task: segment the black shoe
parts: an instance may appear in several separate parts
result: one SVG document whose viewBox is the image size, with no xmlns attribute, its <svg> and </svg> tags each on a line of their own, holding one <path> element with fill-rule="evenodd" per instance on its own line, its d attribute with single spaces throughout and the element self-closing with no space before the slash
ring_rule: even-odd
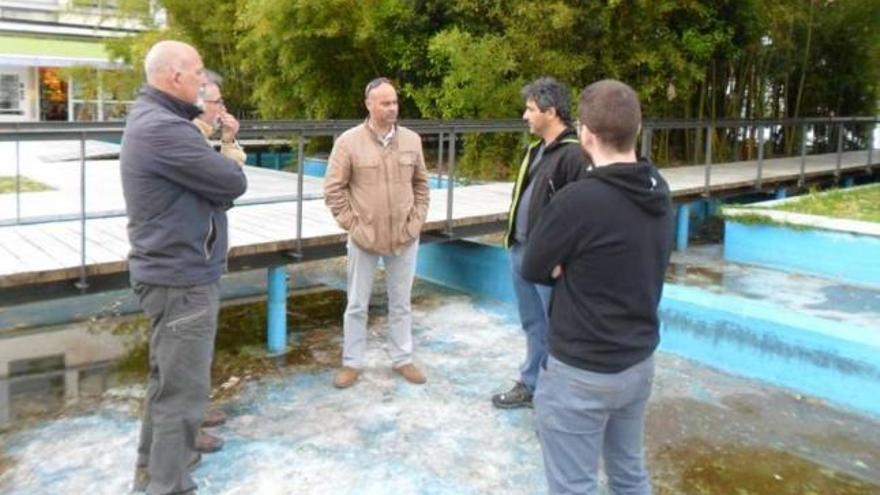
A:
<svg viewBox="0 0 880 495">
<path fill-rule="evenodd" d="M 495 407 L 503 409 L 511 409 L 525 407 L 532 407 L 532 394 L 523 383 L 517 382 L 512 389 L 503 393 L 493 395 L 492 402 Z"/>
</svg>

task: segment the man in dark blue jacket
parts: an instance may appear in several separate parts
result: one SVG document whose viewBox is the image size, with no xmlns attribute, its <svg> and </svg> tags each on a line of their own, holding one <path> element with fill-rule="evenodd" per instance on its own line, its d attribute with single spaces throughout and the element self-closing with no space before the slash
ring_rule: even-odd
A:
<svg viewBox="0 0 880 495">
<path fill-rule="evenodd" d="M 219 306 L 219 280 L 225 268 L 228 243 L 226 211 L 246 189 L 246 178 L 240 166 L 211 148 L 192 121 L 201 111 L 195 104 L 206 81 L 201 57 L 193 47 L 176 41 L 163 41 L 153 46 L 145 58 L 147 84 L 142 90 L 128 117 L 120 157 L 122 180 L 128 218 L 129 266 L 132 284 L 141 306 L 151 322 L 149 381 L 138 453 L 135 487 L 152 495 L 186 493 L 197 489 L 188 469 L 197 461 L 196 439 L 206 411 L 210 389 L 210 373 Z"/>
<path fill-rule="evenodd" d="M 644 416 L 654 373 L 653 353 L 659 343 L 658 307 L 673 240 L 673 211 L 668 186 L 652 164 L 636 159 L 635 144 L 641 121 L 640 101 L 632 88 L 618 81 L 606 80 L 592 84 L 582 92 L 580 104 L 580 142 L 597 167 L 582 180 L 567 187 L 550 202 L 530 236 L 522 264 L 523 277 L 537 283 L 555 283 L 550 321 L 548 362 L 539 375 L 535 405 L 538 430 L 544 456 L 547 477 L 551 494 L 595 494 L 599 456 L 604 458 L 611 494 L 648 495 L 651 490 L 643 456 Z"/>
<path fill-rule="evenodd" d="M 510 249 L 511 270 L 521 323 L 526 339 L 526 356 L 519 370 L 519 376 L 514 386 L 508 391 L 493 395 L 492 400 L 494 407 L 507 409 L 531 406 L 539 369 L 547 358 L 547 343 L 548 311 L 552 288 L 544 284 L 537 284 L 523 279 L 520 270 L 525 243 L 545 206 L 555 194 L 568 184 L 581 178 L 589 167 L 588 158 L 579 145 L 575 131 L 571 124 L 571 105 L 569 88 L 553 78 L 543 76 L 524 87 L 522 91 L 526 108 L 522 118 L 527 121 L 531 133 L 541 138 L 530 145 L 521 164 L 514 187 L 509 216 L 509 223 L 504 245 Z"/>
</svg>

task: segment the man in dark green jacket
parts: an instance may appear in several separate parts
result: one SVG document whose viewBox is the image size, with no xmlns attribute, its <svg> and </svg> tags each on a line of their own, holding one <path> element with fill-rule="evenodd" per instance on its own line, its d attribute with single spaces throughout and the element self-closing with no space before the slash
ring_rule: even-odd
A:
<svg viewBox="0 0 880 495">
<path fill-rule="evenodd" d="M 514 290 L 517 298 L 522 327 L 526 335 L 526 357 L 520 368 L 520 376 L 513 388 L 506 392 L 493 395 L 492 400 L 494 406 L 505 409 L 531 406 L 539 368 L 547 356 L 548 311 L 552 290 L 551 286 L 531 283 L 523 279 L 520 273 L 523 250 L 531 228 L 536 224 L 542 210 L 554 195 L 567 184 L 581 178 L 591 165 L 579 142 L 571 124 L 569 88 L 552 78 L 546 77 L 536 80 L 522 89 L 526 108 L 522 118 L 528 122 L 531 133 L 541 138 L 530 145 L 521 165 L 514 188 L 505 245 L 511 250 L 510 255 Z"/>
</svg>

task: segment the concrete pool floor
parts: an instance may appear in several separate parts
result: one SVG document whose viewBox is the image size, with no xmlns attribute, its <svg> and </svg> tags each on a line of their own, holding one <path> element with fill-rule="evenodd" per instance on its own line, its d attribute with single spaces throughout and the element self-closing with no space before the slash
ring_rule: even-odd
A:
<svg viewBox="0 0 880 495">
<path fill-rule="evenodd" d="M 330 385 L 334 366 L 338 363 L 341 332 L 338 323 L 326 324 L 296 334 L 300 354 L 274 373 L 242 382 L 218 404 L 231 416 L 228 423 L 216 431 L 228 441 L 223 451 L 206 457 L 195 474 L 202 494 L 271 494 L 306 493 L 407 494 L 546 493 L 546 483 L 531 410 L 501 411 L 491 408 L 489 396 L 511 385 L 524 345 L 512 305 L 478 298 L 418 282 L 414 306 L 416 358 L 425 367 L 430 381 L 423 387 L 412 386 L 391 374 L 385 347 L 385 298 L 375 295 L 366 374 L 355 387 L 339 392 Z M 647 447 L 656 494 L 880 494 L 880 420 L 833 408 L 819 400 L 731 375 L 661 352 L 648 416 Z M 0 493 L 12 495 L 69 493 L 110 494 L 129 492 L 138 424 L 137 411 L 143 388 L 138 380 L 110 390 L 94 401 L 83 399 L 62 413 L 13 425 L 0 435 Z"/>
</svg>

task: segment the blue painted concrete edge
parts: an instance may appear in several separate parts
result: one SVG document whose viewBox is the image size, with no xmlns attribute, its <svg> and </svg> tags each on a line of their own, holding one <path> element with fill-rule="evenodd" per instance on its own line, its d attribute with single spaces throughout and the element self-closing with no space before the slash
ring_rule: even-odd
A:
<svg viewBox="0 0 880 495">
<path fill-rule="evenodd" d="M 766 224 L 742 224 L 734 219 L 725 220 L 724 257 L 731 261 L 759 265 L 834 278 L 840 280 L 880 287 L 880 238 L 874 236 L 817 229 L 796 230 L 784 225 Z"/>
<path fill-rule="evenodd" d="M 720 369 L 820 397 L 850 408 L 880 417 L 880 350 L 880 334 L 875 330 L 796 313 L 781 307 L 737 296 L 718 294 L 694 287 L 666 284 L 660 307 L 661 319 L 661 350 L 680 355 Z M 508 252 L 500 247 L 461 241 L 442 244 L 431 244 L 420 247 L 416 273 L 421 278 L 461 290 L 515 303 L 510 274 Z"/>
</svg>

